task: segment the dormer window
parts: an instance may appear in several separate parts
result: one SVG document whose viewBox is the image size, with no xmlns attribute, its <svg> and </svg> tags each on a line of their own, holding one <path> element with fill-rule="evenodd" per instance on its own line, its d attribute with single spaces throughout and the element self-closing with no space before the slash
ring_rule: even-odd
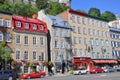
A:
<svg viewBox="0 0 120 80">
<path fill-rule="evenodd" d="M 21 27 L 21 22 L 19 21 L 17 21 L 16 24 L 17 27 Z"/>
<path fill-rule="evenodd" d="M 33 30 L 36 30 L 37 29 L 37 25 L 35 24 L 33 24 Z"/>
<path fill-rule="evenodd" d="M 25 28 L 28 29 L 29 29 L 29 24 L 27 23 L 25 23 Z"/>
<path fill-rule="evenodd" d="M 65 20 L 64 22 L 64 26 L 67 26 L 67 22 Z"/>
<path fill-rule="evenodd" d="M 40 30 L 44 30 L 44 26 L 42 25 L 40 25 Z"/>
<path fill-rule="evenodd" d="M 54 25 L 55 23 L 56 25 L 56 19 L 52 19 Z"/>
</svg>

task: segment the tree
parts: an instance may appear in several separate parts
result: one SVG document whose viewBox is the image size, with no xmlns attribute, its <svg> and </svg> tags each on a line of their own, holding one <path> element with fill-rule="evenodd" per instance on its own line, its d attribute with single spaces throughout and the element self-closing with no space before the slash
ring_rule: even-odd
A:
<svg viewBox="0 0 120 80">
<path fill-rule="evenodd" d="M 46 9 L 48 4 L 48 0 L 36 0 L 36 6 L 39 10 L 44 9 Z"/>
<path fill-rule="evenodd" d="M 6 62 L 8 62 L 11 59 L 11 51 L 10 48 L 8 46 L 7 47 L 5 42 L 2 42 L 0 43 L 0 61 L 5 64 L 4 65 L 6 64 Z M 4 68 L 5 68 L 5 65 Z M 5 62 L 5 63 L 4 62 Z"/>
<path fill-rule="evenodd" d="M 84 10 L 77 9 L 79 10 L 76 11 L 86 13 Z"/>
<path fill-rule="evenodd" d="M 105 11 L 105 12 L 101 14 L 101 17 L 107 19 L 105 20 L 111 21 L 116 19 L 116 17 L 113 13 L 109 11 Z"/>
<path fill-rule="evenodd" d="M 45 11 L 47 14 L 56 15 L 68 9 L 69 7 L 61 4 L 57 2 L 50 2 L 48 5 L 48 7 Z"/>
<path fill-rule="evenodd" d="M 95 8 L 90 8 L 88 12 L 88 14 L 96 17 L 100 17 L 101 14 L 99 9 Z"/>
<path fill-rule="evenodd" d="M 0 7 L 0 10 L 3 10 L 12 12 L 14 14 L 18 15 L 31 17 L 33 13 L 37 13 L 38 12 L 38 8 L 34 7 L 30 4 L 16 3 L 12 4 L 5 1 L 4 4 L 3 3 Z"/>
</svg>

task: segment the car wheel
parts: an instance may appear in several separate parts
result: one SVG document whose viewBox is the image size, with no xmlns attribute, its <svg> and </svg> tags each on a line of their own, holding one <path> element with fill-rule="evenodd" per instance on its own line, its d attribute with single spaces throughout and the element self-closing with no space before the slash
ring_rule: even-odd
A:
<svg viewBox="0 0 120 80">
<path fill-rule="evenodd" d="M 44 78 L 44 75 L 40 75 L 40 78 Z"/>
<path fill-rule="evenodd" d="M 28 80 L 29 79 L 32 77 L 28 76 Z"/>
<path fill-rule="evenodd" d="M 11 75 L 8 80 L 13 80 L 13 77 Z"/>
</svg>

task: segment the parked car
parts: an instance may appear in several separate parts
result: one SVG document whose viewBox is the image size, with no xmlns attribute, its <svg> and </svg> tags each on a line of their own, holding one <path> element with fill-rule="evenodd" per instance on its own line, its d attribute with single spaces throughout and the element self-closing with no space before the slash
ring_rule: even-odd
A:
<svg viewBox="0 0 120 80">
<path fill-rule="evenodd" d="M 117 71 L 120 71 L 120 65 L 118 68 L 117 66 Z"/>
<path fill-rule="evenodd" d="M 24 79 L 37 78 L 42 78 L 46 76 L 46 72 L 32 72 L 30 73 L 26 73 L 20 76 L 22 77 L 19 78 Z"/>
<path fill-rule="evenodd" d="M 116 71 L 112 68 L 114 67 L 109 67 L 105 69 L 104 68 L 104 72 L 113 72 Z"/>
<path fill-rule="evenodd" d="M 87 74 L 88 70 L 87 70 L 84 68 L 79 68 L 81 69 L 77 69 L 73 71 L 73 74 L 76 75 L 83 74 Z"/>
<path fill-rule="evenodd" d="M 101 73 L 105 71 L 100 67 L 96 67 L 98 68 L 95 68 L 91 70 L 90 69 L 90 73 Z"/>
<path fill-rule="evenodd" d="M 0 80 L 16 80 L 16 73 L 12 70 L 1 70 L 0 73 Z"/>
</svg>

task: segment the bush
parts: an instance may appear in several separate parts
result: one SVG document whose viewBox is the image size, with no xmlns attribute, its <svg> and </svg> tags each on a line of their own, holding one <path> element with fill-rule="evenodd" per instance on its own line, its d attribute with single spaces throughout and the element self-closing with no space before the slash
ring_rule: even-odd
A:
<svg viewBox="0 0 120 80">
<path fill-rule="evenodd" d="M 72 67 L 69 71 L 70 74 L 73 74 L 73 70 Z"/>
</svg>

